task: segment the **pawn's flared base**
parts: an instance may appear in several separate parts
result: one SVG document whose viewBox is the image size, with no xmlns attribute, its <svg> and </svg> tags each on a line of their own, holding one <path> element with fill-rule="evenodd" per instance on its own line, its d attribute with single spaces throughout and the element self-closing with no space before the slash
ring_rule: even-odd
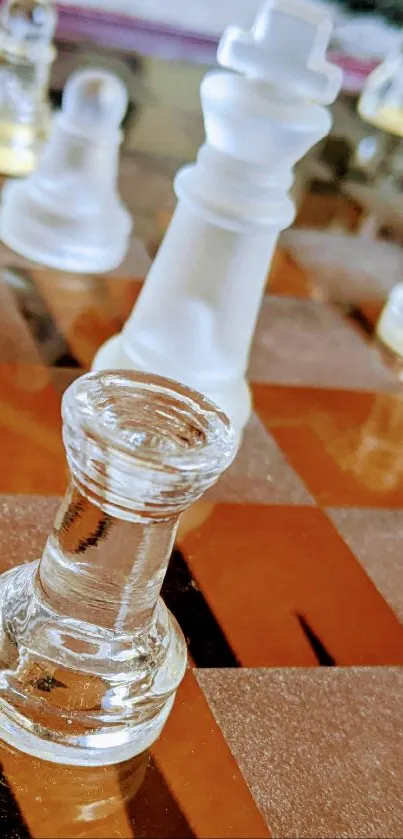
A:
<svg viewBox="0 0 403 839">
<path fill-rule="evenodd" d="M 116 221 L 111 223 L 112 235 L 103 234 L 97 227 L 97 219 L 94 220 L 94 231 L 86 237 L 80 236 L 80 230 L 85 224 L 78 219 L 71 222 L 63 216 L 63 200 L 58 208 L 43 208 L 41 202 L 36 200 L 35 192 L 30 187 L 30 178 L 17 181 L 10 181 L 4 186 L 0 211 L 0 237 L 2 242 L 13 251 L 29 260 L 56 270 L 80 274 L 102 274 L 115 270 L 124 260 L 129 249 L 132 224 L 129 216 L 122 206 L 116 208 Z"/>
<path fill-rule="evenodd" d="M 12 746 L 31 755 L 60 764 L 94 766 L 120 763 L 145 751 L 159 736 L 172 707 L 176 690 L 184 674 L 186 663 L 186 646 L 179 628 L 161 600 L 157 606 L 156 615 L 147 637 L 119 637 L 108 631 L 55 614 L 43 599 L 37 573 L 38 563 L 30 563 L 0 576 L 0 738 Z"/>
<path fill-rule="evenodd" d="M 51 740 L 52 732 L 44 727 L 41 731 L 37 726 L 33 727 L 40 732 L 39 735 L 27 729 L 25 720 L 16 713 L 14 708 L 0 698 L 0 739 L 22 752 L 50 762 L 59 764 L 91 767 L 112 765 L 120 763 L 136 757 L 151 746 L 159 736 L 168 717 L 174 701 L 174 695 L 166 704 L 158 717 L 153 719 L 151 727 L 147 730 L 135 731 L 136 736 L 127 743 L 120 746 L 106 746 L 99 748 L 87 747 L 84 742 L 82 746 L 75 747 L 63 745 Z"/>
</svg>

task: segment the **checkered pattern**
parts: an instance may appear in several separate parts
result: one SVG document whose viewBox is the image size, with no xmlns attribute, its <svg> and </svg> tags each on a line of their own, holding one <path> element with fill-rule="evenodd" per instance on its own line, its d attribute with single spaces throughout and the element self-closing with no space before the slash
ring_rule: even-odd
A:
<svg viewBox="0 0 403 839">
<path fill-rule="evenodd" d="M 240 837 L 401 835 L 403 820 L 397 780 L 402 777 L 401 714 L 403 646 L 400 538 L 403 526 L 403 398 L 397 382 L 364 332 L 334 307 L 308 299 L 306 280 L 290 260 L 280 259 L 273 281 L 274 294 L 265 296 L 251 357 L 250 372 L 255 408 L 236 462 L 213 490 L 183 518 L 177 544 L 189 578 L 208 617 L 209 660 L 214 667 L 217 632 L 239 668 L 200 670 L 196 655 L 163 736 L 155 746 L 143 803 L 128 806 L 120 786 L 121 806 L 104 820 L 104 832 L 87 835 Z M 5 274 L 0 285 L 0 523 L 1 571 L 39 556 L 67 478 L 60 436 L 60 398 L 66 386 L 89 365 L 97 347 L 123 324 L 139 292 L 140 282 L 125 278 L 101 279 L 70 277 L 25 266 L 23 289 Z M 1 748 L 0 759 L 29 836 L 43 836 L 43 816 L 32 793 L 33 773 L 49 788 L 49 766 L 20 755 Z M 60 810 L 52 801 L 45 813 L 50 835 L 61 835 Z M 117 797 L 115 769 L 104 776 L 105 796 Z M 336 766 L 341 767 L 344 783 L 336 782 Z M 188 634 L 198 634 L 196 616 Z M 8 264 L 21 271 L 11 254 Z M 59 766 L 61 789 L 66 781 Z"/>
</svg>

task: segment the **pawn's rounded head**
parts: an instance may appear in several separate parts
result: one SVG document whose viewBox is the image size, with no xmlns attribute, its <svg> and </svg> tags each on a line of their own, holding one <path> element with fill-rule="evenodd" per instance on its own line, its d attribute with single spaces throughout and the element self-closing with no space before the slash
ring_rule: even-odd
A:
<svg viewBox="0 0 403 839">
<path fill-rule="evenodd" d="M 128 102 L 128 95 L 126 87 L 119 77 L 106 70 L 94 68 L 76 70 L 70 76 L 65 87 L 63 97 L 63 112 L 70 122 L 84 129 L 91 128 L 102 130 L 115 129 L 120 126 L 127 110 Z"/>
<path fill-rule="evenodd" d="M 55 30 L 57 19 L 55 4 L 46 0 L 9 0 L 3 6 L 0 13 L 1 27 L 8 37 L 20 41 L 45 43 L 51 40 Z"/>
</svg>

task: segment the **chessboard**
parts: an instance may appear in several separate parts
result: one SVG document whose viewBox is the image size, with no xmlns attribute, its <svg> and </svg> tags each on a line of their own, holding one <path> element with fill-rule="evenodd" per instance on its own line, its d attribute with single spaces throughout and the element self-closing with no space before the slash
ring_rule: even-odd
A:
<svg viewBox="0 0 403 839">
<path fill-rule="evenodd" d="M 0 825 L 4 837 L 235 837 L 395 837 L 403 835 L 402 779 L 403 617 L 401 542 L 403 531 L 403 391 L 394 371 L 387 366 L 372 336 L 380 301 L 364 299 L 349 306 L 314 296 L 311 279 L 287 253 L 279 251 L 262 305 L 249 367 L 255 408 L 235 463 L 206 497 L 184 516 L 163 589 L 164 598 L 180 623 L 188 644 L 190 666 L 163 734 L 149 754 L 112 768 L 86 769 L 50 765 L 1 745 Z M 130 272 L 110 277 L 71 276 L 24 265 L 9 253 L 0 274 L 0 571 L 40 556 L 67 479 L 61 435 L 60 404 L 65 387 L 90 366 L 96 349 L 122 326 L 142 287 Z"/>
</svg>

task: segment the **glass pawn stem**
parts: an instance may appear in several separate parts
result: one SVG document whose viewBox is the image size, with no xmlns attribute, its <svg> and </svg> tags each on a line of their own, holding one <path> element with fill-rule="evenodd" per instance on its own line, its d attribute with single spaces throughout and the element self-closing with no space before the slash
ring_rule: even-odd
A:
<svg viewBox="0 0 403 839">
<path fill-rule="evenodd" d="M 95 765 L 119 762 L 144 751 L 158 737 L 167 718 L 186 665 L 186 648 L 182 633 L 159 596 L 181 513 L 215 482 L 233 458 L 237 442 L 227 417 L 205 398 L 169 380 L 138 374 L 107 373 L 86 375 L 72 385 L 63 398 L 63 434 L 71 480 L 40 561 L 9 571 L 0 578 L 0 737 L 28 753 L 63 764 Z"/>
</svg>

